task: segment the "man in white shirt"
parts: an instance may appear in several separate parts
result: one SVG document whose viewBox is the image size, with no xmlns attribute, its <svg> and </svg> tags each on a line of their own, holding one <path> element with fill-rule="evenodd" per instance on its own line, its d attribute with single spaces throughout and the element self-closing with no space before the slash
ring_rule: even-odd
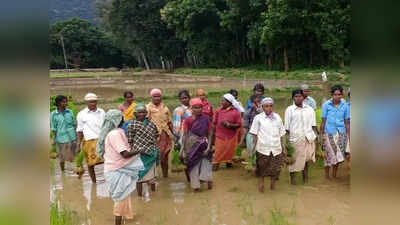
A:
<svg viewBox="0 0 400 225">
<path fill-rule="evenodd" d="M 308 162 L 311 161 L 315 162 L 315 142 L 318 133 L 316 123 L 315 111 L 303 102 L 304 94 L 302 90 L 298 89 L 292 92 L 292 97 L 294 104 L 288 107 L 285 112 L 286 143 L 290 143 L 294 147 L 294 151 L 291 156 L 296 160 L 288 167 L 290 174 L 291 184 L 294 185 L 296 184 L 295 176 L 297 172 L 303 172 L 303 180 L 305 184 L 308 180 Z M 287 146 L 288 150 L 289 146 Z"/>
<path fill-rule="evenodd" d="M 88 171 L 90 176 L 93 183 L 96 183 L 96 178 L 94 168 L 94 166 L 104 162 L 101 158 L 97 156 L 96 150 L 97 140 L 99 136 L 104 119 L 105 113 L 103 109 L 97 107 L 97 96 L 92 93 L 88 93 L 85 97 L 85 101 L 87 101 L 87 107 L 79 112 L 77 116 L 77 130 L 78 144 L 85 153 L 85 156 L 88 167 Z"/>
<path fill-rule="evenodd" d="M 283 145 L 282 138 L 285 134 L 285 129 L 281 117 L 272 111 L 273 106 L 273 102 L 272 98 L 264 98 L 261 103 L 264 112 L 255 116 L 249 133 L 253 135 L 253 140 L 256 151 L 256 174 L 259 178 L 258 187 L 260 192 L 264 192 L 264 177 L 269 176 L 271 177 L 271 190 L 275 190 L 275 182 L 279 177 L 280 171 L 284 162 L 284 154 L 282 151 L 284 150 Z"/>
<path fill-rule="evenodd" d="M 315 100 L 310 96 L 308 95 L 310 94 L 309 85 L 305 84 L 303 84 L 302 86 L 301 84 L 301 89 L 302 89 L 304 96 L 303 104 L 310 106 L 313 110 L 316 110 L 317 108 L 317 104 Z"/>
</svg>

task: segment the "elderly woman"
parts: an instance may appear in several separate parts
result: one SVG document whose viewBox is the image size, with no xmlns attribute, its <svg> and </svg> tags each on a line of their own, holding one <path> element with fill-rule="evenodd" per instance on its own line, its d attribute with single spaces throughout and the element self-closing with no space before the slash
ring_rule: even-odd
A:
<svg viewBox="0 0 400 225">
<path fill-rule="evenodd" d="M 150 103 L 147 104 L 148 118 L 154 122 L 157 127 L 160 136 L 158 144 L 161 156 L 161 166 L 164 179 L 168 177 L 168 156 L 170 151 L 172 147 L 172 143 L 174 138 L 171 114 L 167 106 L 162 103 L 162 97 L 161 99 L 162 94 L 161 90 L 157 89 L 153 89 L 150 94 L 152 99 Z"/>
<path fill-rule="evenodd" d="M 192 115 L 191 109 L 189 107 L 190 96 L 188 91 L 186 90 L 180 90 L 178 94 L 179 99 L 181 103 L 181 105 L 175 108 L 174 112 L 173 113 L 173 123 L 174 135 L 181 145 L 182 145 L 183 128 L 184 120 L 190 116 Z"/>
<path fill-rule="evenodd" d="M 144 169 L 143 164 L 139 157 L 140 149 L 131 149 L 124 132 L 121 128 L 123 121 L 123 115 L 121 111 L 115 109 L 111 109 L 106 113 L 97 144 L 97 155 L 104 158 L 104 176 L 106 181 L 111 185 L 109 190 L 111 197 L 115 203 L 113 212 L 115 216 L 115 224 L 120 225 L 123 219 L 133 219 L 132 205 L 131 200 L 131 193 L 135 190 L 137 181 L 140 177 L 139 171 Z"/>
<path fill-rule="evenodd" d="M 202 102 L 203 106 L 203 114 L 209 117 L 210 121 L 212 121 L 213 117 L 213 109 L 212 105 L 208 100 L 207 102 L 206 93 L 203 89 L 198 89 L 195 93 L 195 97 L 200 98 Z"/>
<path fill-rule="evenodd" d="M 344 100 L 342 99 L 343 95 L 343 88 L 339 85 L 334 85 L 331 89 L 332 98 L 324 103 L 322 107 L 322 114 L 321 116 L 322 120 L 320 130 L 320 132 L 323 137 L 323 149 L 325 152 L 325 175 L 327 179 L 330 179 L 330 168 L 333 167 L 332 175 L 335 179 L 337 176 L 337 172 L 339 164 L 343 162 L 345 158 L 346 147 L 349 140 L 350 128 L 350 112 Z"/>
<path fill-rule="evenodd" d="M 208 189 L 212 189 L 212 165 L 211 161 L 212 157 L 212 153 L 208 148 L 208 140 L 207 138 L 209 134 L 210 122 L 208 116 L 202 114 L 202 101 L 198 98 L 193 98 L 190 103 L 193 115 L 185 119 L 184 124 L 183 147 L 184 161 L 187 166 L 187 172 L 189 176 L 192 189 L 196 191 L 200 190 L 200 182 L 208 182 Z"/>
<path fill-rule="evenodd" d="M 225 162 L 228 168 L 232 167 L 232 159 L 235 153 L 235 149 L 238 144 L 238 130 L 241 126 L 242 123 L 240 113 L 237 108 L 238 104 L 234 97 L 230 94 L 225 94 L 221 100 L 221 106 L 216 110 L 211 131 L 212 137 L 215 133 L 215 154 L 213 160 L 213 170 L 215 171 L 219 169 L 219 164 Z M 211 149 L 211 141 L 208 148 Z"/>
<path fill-rule="evenodd" d="M 282 151 L 284 150 L 282 138 L 285 134 L 285 129 L 281 118 L 278 114 L 273 112 L 273 98 L 264 98 L 261 103 L 264 112 L 255 116 L 250 131 L 249 131 L 253 136 L 254 145 L 256 150 L 256 174 L 259 178 L 258 186 L 259 192 L 264 192 L 264 177 L 270 176 L 271 178 L 270 190 L 275 190 L 275 181 L 279 178 L 280 172 L 284 162 L 284 154 Z"/>
<path fill-rule="evenodd" d="M 133 149 L 138 149 L 141 153 L 140 157 L 144 165 L 144 170 L 140 171 L 139 176 L 142 177 L 137 184 L 137 191 L 139 196 L 142 196 L 142 184 L 145 183 L 150 186 L 153 191 L 155 191 L 156 166 L 159 164 L 159 153 L 157 141 L 159 135 L 158 130 L 155 124 L 146 116 L 147 114 L 146 106 L 143 104 L 136 104 L 135 115 L 136 119 L 131 122 L 127 127 L 127 134 L 129 146 Z"/>
<path fill-rule="evenodd" d="M 118 109 L 122 112 L 123 112 L 124 117 L 124 121 L 132 120 L 134 117 L 134 112 L 136 104 L 134 101 L 133 94 L 131 91 L 125 91 L 123 95 L 125 102 L 118 106 Z"/>
</svg>

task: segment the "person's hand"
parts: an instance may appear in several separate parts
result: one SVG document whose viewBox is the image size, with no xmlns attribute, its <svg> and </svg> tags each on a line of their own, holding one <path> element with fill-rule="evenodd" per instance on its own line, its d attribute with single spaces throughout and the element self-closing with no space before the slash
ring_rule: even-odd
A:
<svg viewBox="0 0 400 225">
<path fill-rule="evenodd" d="M 203 152 L 203 156 L 208 156 L 208 155 L 210 151 L 210 149 L 208 148 Z"/>
<path fill-rule="evenodd" d="M 230 123 L 228 121 L 224 120 L 225 121 L 222 121 L 223 126 L 227 127 L 225 128 L 230 128 Z"/>
</svg>

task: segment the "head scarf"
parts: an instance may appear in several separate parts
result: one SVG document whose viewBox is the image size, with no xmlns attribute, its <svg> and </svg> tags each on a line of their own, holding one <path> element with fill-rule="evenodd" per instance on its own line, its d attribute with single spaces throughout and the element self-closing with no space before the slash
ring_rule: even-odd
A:
<svg viewBox="0 0 400 225">
<path fill-rule="evenodd" d="M 206 93 L 203 89 L 199 89 L 195 92 L 195 96 L 198 97 L 201 95 L 206 95 Z"/>
<path fill-rule="evenodd" d="M 87 93 L 84 98 L 85 102 L 86 101 L 98 100 L 98 98 L 96 94 L 92 93 Z"/>
<path fill-rule="evenodd" d="M 114 129 L 118 127 L 122 120 L 123 115 L 121 111 L 116 109 L 110 109 L 105 115 L 104 119 L 99 136 L 97 144 L 97 152 L 98 156 L 103 157 L 105 149 L 104 150 L 105 139 L 108 133 Z"/>
<path fill-rule="evenodd" d="M 266 104 L 274 104 L 274 102 L 272 98 L 268 97 L 267 97 L 263 99 L 262 98 L 261 104 L 262 106 Z"/>
<path fill-rule="evenodd" d="M 154 95 L 158 94 L 162 95 L 162 93 L 160 89 L 152 89 L 150 93 L 151 96 L 155 96 Z"/>
<path fill-rule="evenodd" d="M 137 104 L 136 105 L 135 112 L 137 112 L 141 110 L 147 110 L 146 106 L 144 105 L 146 104 L 139 103 Z"/>
<path fill-rule="evenodd" d="M 302 90 L 306 90 L 309 89 L 309 85 L 305 84 L 302 84 L 301 87 Z"/>
<path fill-rule="evenodd" d="M 232 94 L 227 93 L 227 95 L 226 93 L 223 97 L 233 105 L 233 107 L 235 107 L 239 112 L 243 112 L 245 111 L 244 109 L 235 98 Z"/>
<path fill-rule="evenodd" d="M 198 105 L 202 105 L 202 102 L 200 98 L 193 98 L 190 102 L 190 106 Z"/>
</svg>

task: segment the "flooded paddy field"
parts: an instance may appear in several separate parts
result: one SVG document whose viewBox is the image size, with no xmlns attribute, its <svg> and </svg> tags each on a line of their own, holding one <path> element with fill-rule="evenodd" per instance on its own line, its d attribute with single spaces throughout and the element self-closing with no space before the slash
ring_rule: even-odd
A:
<svg viewBox="0 0 400 225">
<path fill-rule="evenodd" d="M 208 190 L 204 185 L 200 193 L 195 193 L 191 190 L 183 172 L 179 173 L 170 173 L 169 178 L 159 177 L 157 181 L 157 191 L 150 193 L 150 201 L 146 202 L 134 192 L 133 197 L 134 220 L 126 220 L 124 224 L 157 225 L 273 225 L 334 225 L 349 224 L 348 219 L 350 215 L 350 172 L 341 164 L 337 180 L 326 180 L 320 161 L 312 165 L 308 184 L 301 184 L 301 174 L 298 174 L 298 185 L 294 186 L 289 184 L 289 173 L 287 168 L 283 169 L 275 191 L 269 191 L 269 179 L 265 180 L 265 193 L 259 193 L 257 187 L 257 179 L 254 173 L 246 171 L 242 163 L 235 163 L 233 168 L 227 169 L 223 163 L 221 169 L 213 174 L 214 185 L 212 190 Z M 305 81 L 252 80 L 212 78 L 202 77 L 201 78 L 169 75 L 155 75 L 151 76 L 99 78 L 58 78 L 50 80 L 51 94 L 70 94 L 78 103 L 76 108 L 81 109 L 86 106 L 83 103 L 83 96 L 88 92 L 95 92 L 100 98 L 98 106 L 106 110 L 115 107 L 121 102 L 114 100 L 121 97 L 124 90 L 132 90 L 137 98 L 148 97 L 149 91 L 153 88 L 160 88 L 168 96 L 176 96 L 178 90 L 187 89 L 192 93 L 200 87 L 211 93 L 209 99 L 216 109 L 221 95 L 217 93 L 238 88 L 240 101 L 245 104 L 255 83 L 261 82 L 269 89 L 264 96 L 272 96 L 275 100 L 274 109 L 282 118 L 285 108 L 292 103 L 290 90 L 283 88 L 298 86 Z M 90 179 L 86 167 L 84 176 L 80 180 L 73 172 L 74 167 L 73 163 L 67 163 L 65 173 L 61 173 L 57 160 L 52 160 L 53 167 L 50 181 L 51 185 L 50 192 L 51 201 L 71 211 L 79 218 L 80 224 L 85 225 L 109 225 L 114 223 L 114 217 L 112 213 L 113 203 L 108 193 L 108 184 L 104 182 L 103 165 L 95 166 L 98 182 L 94 185 Z M 323 100 L 329 97 L 329 93 L 317 80 L 309 83 L 320 88 L 313 91 L 312 95 L 320 105 Z M 163 101 L 172 111 L 179 103 L 177 98 L 168 98 Z M 243 150 L 243 158 L 247 154 Z"/>
</svg>

